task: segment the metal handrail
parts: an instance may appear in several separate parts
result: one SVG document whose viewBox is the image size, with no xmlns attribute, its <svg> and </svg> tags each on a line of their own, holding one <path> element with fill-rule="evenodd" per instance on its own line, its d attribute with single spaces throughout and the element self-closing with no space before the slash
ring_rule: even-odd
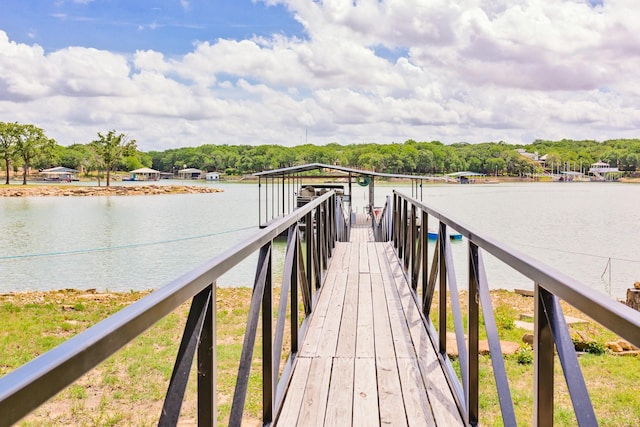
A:
<svg viewBox="0 0 640 427">
<path fill-rule="evenodd" d="M 257 269 L 248 326 L 252 326 L 261 309 L 263 321 L 263 360 L 263 406 L 265 422 L 269 422 L 274 416 L 281 401 L 283 385 L 288 381 L 299 338 L 304 334 L 306 319 L 298 325 L 298 288 L 301 294 L 306 316 L 313 310 L 313 292 L 319 288 L 336 240 L 336 194 L 331 191 L 272 224 L 254 235 L 58 346 L 0 379 L 0 425 L 11 425 L 65 388 L 189 299 L 193 300 L 160 420 L 161 424 L 173 424 L 178 418 L 188 375 L 196 350 L 198 359 L 198 409 L 199 425 L 214 425 L 216 416 L 215 391 L 215 282 L 223 274 L 257 251 L 261 253 Z M 282 290 L 285 300 L 284 309 L 281 301 L 275 338 L 271 332 L 271 305 L 272 273 L 270 253 L 273 241 L 284 232 L 289 234 Z M 286 291 L 290 292 L 292 347 L 287 364 L 278 381 L 284 319 L 286 310 Z M 246 333 L 239 378 L 243 375 L 247 360 L 250 364 L 254 344 L 250 338 L 252 331 Z M 231 417 L 230 425 L 239 425 L 242 419 Z M 305 225 L 304 240 L 300 228 L 301 222 Z M 306 244 L 306 258 L 303 254 L 303 239 Z M 236 389 L 236 394 L 243 392 L 242 387 Z"/>
<path fill-rule="evenodd" d="M 376 216 L 372 214 L 371 217 L 373 232 L 376 241 L 380 241 L 381 242 L 390 240 L 391 236 L 391 201 L 389 196 L 387 196 L 379 219 L 376 219 Z"/>
<path fill-rule="evenodd" d="M 471 227 L 451 218 L 415 199 L 394 191 L 392 211 L 393 224 L 391 240 L 403 265 L 414 296 L 422 307 L 423 320 L 438 351 L 440 360 L 464 420 L 470 425 L 477 425 L 479 408 L 478 341 L 480 308 L 483 314 L 504 425 L 515 425 L 516 421 L 490 297 L 483 259 L 483 253 L 489 254 L 532 280 L 534 284 L 534 400 L 533 421 L 535 425 L 553 425 L 554 359 L 554 347 L 558 354 L 579 425 L 598 425 L 559 301 L 563 300 L 602 325 L 635 345 L 640 347 L 640 313 L 538 261 L 494 239 L 484 236 Z M 457 298 L 446 299 L 449 290 L 452 297 L 459 294 L 448 233 L 449 227 L 465 237 L 469 248 L 468 315 L 468 340 L 465 345 L 463 317 Z M 446 320 L 448 303 L 452 311 L 459 354 L 461 381 L 457 377 L 446 352 Z M 437 245 L 433 255 L 431 272 L 426 270 L 429 258 L 427 240 L 428 221 L 435 218 L 439 224 Z M 429 317 L 436 288 L 438 289 L 438 331 L 434 326 Z"/>
</svg>

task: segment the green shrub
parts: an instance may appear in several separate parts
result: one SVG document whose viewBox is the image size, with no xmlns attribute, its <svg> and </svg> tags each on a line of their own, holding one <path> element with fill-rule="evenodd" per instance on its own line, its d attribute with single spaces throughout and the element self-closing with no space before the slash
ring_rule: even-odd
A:
<svg viewBox="0 0 640 427">
<path fill-rule="evenodd" d="M 523 365 L 527 365 L 532 363 L 534 359 L 534 352 L 532 347 L 528 345 L 524 345 L 526 346 L 521 347 L 516 351 L 514 355 L 515 359 L 518 363 Z"/>
</svg>

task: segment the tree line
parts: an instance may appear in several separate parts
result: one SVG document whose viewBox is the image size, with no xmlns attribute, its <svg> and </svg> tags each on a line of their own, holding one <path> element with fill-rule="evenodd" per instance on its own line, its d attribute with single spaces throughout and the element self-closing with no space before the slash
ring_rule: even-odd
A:
<svg viewBox="0 0 640 427">
<path fill-rule="evenodd" d="M 562 140 L 558 141 L 538 140 L 526 145 L 510 144 L 503 141 L 472 144 L 464 142 L 446 145 L 438 141 L 419 142 L 410 139 L 402 143 L 377 144 L 371 143 L 342 145 L 335 143 L 320 146 L 309 144 L 287 147 L 276 145 L 241 145 L 209 144 L 158 151 L 142 152 L 137 149 L 135 140 L 113 130 L 106 133 L 98 133 L 98 138 L 86 144 L 75 144 L 65 147 L 46 137 L 43 130 L 34 126 L 0 122 L 0 153 L 7 175 L 10 168 L 26 167 L 24 179 L 28 168 L 43 169 L 55 166 L 61 166 L 84 171 L 105 171 L 109 180 L 110 171 L 128 171 L 147 166 L 165 172 L 176 172 L 187 167 L 236 175 L 309 163 L 322 163 L 369 170 L 386 173 L 433 175 L 466 170 L 483 174 L 519 176 L 544 172 L 543 164 L 521 154 L 518 149 L 546 156 L 546 169 L 578 170 L 598 161 L 604 161 L 625 171 L 634 172 L 640 167 L 640 139 L 618 139 L 601 142 L 590 140 Z"/>
<path fill-rule="evenodd" d="M 106 173 L 106 186 L 110 185 L 111 172 L 117 170 L 142 167 L 144 159 L 150 165 L 150 158 L 137 151 L 135 140 L 130 139 L 127 135 L 111 130 L 105 133 L 98 132 L 98 139 L 86 144 L 76 144 L 66 147 L 57 144 L 55 140 L 47 137 L 44 130 L 31 124 L 20 124 L 16 122 L 0 122 L 0 155 L 5 173 L 5 184 L 10 184 L 10 170 L 16 172 L 22 167 L 23 184 L 27 184 L 27 177 L 30 169 L 45 169 L 58 166 L 84 171 L 88 174 L 93 171 Z"/>
</svg>

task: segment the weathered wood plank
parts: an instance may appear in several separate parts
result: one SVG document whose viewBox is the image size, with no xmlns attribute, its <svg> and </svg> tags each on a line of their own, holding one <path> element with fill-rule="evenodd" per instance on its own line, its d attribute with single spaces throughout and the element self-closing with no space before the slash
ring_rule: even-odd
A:
<svg viewBox="0 0 640 427">
<path fill-rule="evenodd" d="M 378 253 L 382 274 L 389 319 L 392 333 L 392 338 L 394 346 L 396 357 L 409 358 L 415 358 L 415 352 L 407 324 L 404 315 L 404 311 L 395 284 L 394 274 L 389 264 L 385 251 L 386 247 L 382 244 L 377 244 L 381 250 Z"/>
<path fill-rule="evenodd" d="M 387 303 L 385 293 L 383 277 L 382 274 L 371 274 L 371 282 L 373 311 L 374 333 L 374 339 L 376 358 L 395 358 L 395 353 Z"/>
<path fill-rule="evenodd" d="M 377 253 L 378 247 L 376 242 L 367 242 L 367 252 L 368 256 L 370 273 L 381 273 L 381 269 Z"/>
<path fill-rule="evenodd" d="M 296 425 L 301 407 L 312 359 L 308 358 L 303 358 L 297 357 L 291 380 L 286 392 L 286 397 L 279 415 L 276 421 L 275 425 L 289 426 Z"/>
<path fill-rule="evenodd" d="M 337 357 L 351 358 L 355 357 L 358 306 L 358 288 L 359 274 L 349 271 L 347 278 L 347 282 L 345 291 L 342 318 L 338 335 L 338 342 L 336 352 Z"/>
<path fill-rule="evenodd" d="M 407 426 L 407 422 L 400 380 L 400 376 L 395 358 L 382 358 L 378 357 L 376 360 L 376 366 L 378 385 L 378 393 L 380 417 L 380 424 L 386 426 Z"/>
<path fill-rule="evenodd" d="M 308 330 L 300 348 L 299 356 L 304 357 L 314 357 L 317 353 L 317 346 L 321 339 L 330 299 L 335 284 L 336 270 L 332 270 L 327 273 L 324 286 L 319 290 L 320 294 L 311 316 Z"/>
<path fill-rule="evenodd" d="M 359 256 L 359 273 L 370 273 L 369 262 L 369 258 L 367 248 L 368 244 L 365 242 L 358 242 Z"/>
<path fill-rule="evenodd" d="M 326 414 L 324 424 L 328 426 L 350 425 L 353 415 L 354 364 L 354 358 L 334 358 L 331 376 L 331 380 L 328 397 Z"/>
<path fill-rule="evenodd" d="M 307 383 L 303 398 L 297 425 L 312 426 L 323 426 L 329 389 L 332 362 L 332 358 L 314 358 L 311 362 Z"/>
<path fill-rule="evenodd" d="M 323 327 L 321 340 L 318 344 L 316 354 L 320 357 L 331 357 L 335 355 L 339 336 L 341 320 L 342 320 L 345 292 L 347 285 L 348 274 L 345 270 L 335 273 L 335 282 L 333 292 L 328 307 Z"/>
<path fill-rule="evenodd" d="M 432 413 L 427 395 L 416 360 L 412 359 L 399 358 L 397 361 L 406 413 L 409 426 L 435 426 L 436 424 Z M 446 426 L 454 425 L 456 424 L 442 424 Z"/>
<path fill-rule="evenodd" d="M 403 308 L 413 344 L 418 355 L 418 367 L 426 388 L 433 413 L 437 424 L 444 425 L 459 425 L 463 423 L 441 366 L 437 358 L 436 351 L 424 325 L 419 309 L 414 300 L 408 283 L 403 275 L 394 275 L 396 288 Z M 389 244 L 385 251 L 392 270 L 396 270 L 394 263 L 398 265 L 398 260 Z"/>
<path fill-rule="evenodd" d="M 375 360 L 370 358 L 355 358 L 355 373 L 353 395 L 353 420 L 352 425 L 366 427 L 375 426 L 380 424 L 377 389 Z"/>
<path fill-rule="evenodd" d="M 356 357 L 366 357 L 373 358 L 375 349 L 374 345 L 372 301 L 371 288 L 371 279 L 369 274 L 359 274 L 358 299 L 357 329 L 356 348 Z"/>
</svg>

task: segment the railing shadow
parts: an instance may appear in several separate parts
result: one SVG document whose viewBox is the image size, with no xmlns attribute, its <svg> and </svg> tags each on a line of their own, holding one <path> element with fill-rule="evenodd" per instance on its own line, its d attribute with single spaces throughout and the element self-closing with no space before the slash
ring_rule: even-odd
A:
<svg viewBox="0 0 640 427">
<path fill-rule="evenodd" d="M 54 396 L 188 300 L 192 301 L 158 425 L 175 425 L 178 421 L 190 372 L 195 358 L 197 362 L 198 425 L 216 425 L 216 315 L 216 279 L 254 253 L 259 252 L 258 261 L 229 423 L 234 426 L 241 425 L 259 322 L 261 321 L 263 404 L 263 421 L 266 425 L 273 420 L 280 407 L 298 349 L 314 306 L 314 302 L 337 241 L 348 238 L 349 226 L 342 213 L 341 201 L 333 191 L 320 197 L 186 274 L 74 337 L 0 379 L 0 426 L 11 425 Z M 277 314 L 273 319 L 273 281 L 272 254 L 273 241 L 283 234 L 287 235 L 285 263 Z M 284 368 L 280 369 L 288 313 L 290 346 Z"/>
<path fill-rule="evenodd" d="M 534 379 L 533 425 L 553 425 L 554 401 L 554 350 L 557 352 L 578 423 L 582 426 L 597 425 L 597 420 L 560 303 L 563 300 L 602 325 L 635 345 L 640 347 L 640 313 L 619 303 L 575 280 L 503 244 L 485 236 L 417 200 L 394 191 L 388 214 L 392 225 L 390 239 L 400 260 L 416 301 L 422 308 L 422 318 L 433 342 L 462 416 L 467 425 L 477 425 L 479 418 L 479 341 L 480 313 L 483 317 L 503 423 L 508 426 L 516 425 L 516 417 L 503 357 L 482 254 L 489 254 L 533 281 L 534 289 Z M 449 235 L 451 229 L 463 235 L 468 246 L 467 323 L 463 321 L 463 315 L 458 297 L 459 293 Z M 459 358 L 460 375 L 459 379 L 446 352 L 447 310 L 451 310 Z M 438 236 L 429 271 L 428 228 L 430 220 L 438 222 Z M 430 318 L 437 290 L 437 330 Z M 383 241 L 386 236 L 380 232 L 379 238 Z M 381 222 L 377 228 L 385 230 Z"/>
</svg>

